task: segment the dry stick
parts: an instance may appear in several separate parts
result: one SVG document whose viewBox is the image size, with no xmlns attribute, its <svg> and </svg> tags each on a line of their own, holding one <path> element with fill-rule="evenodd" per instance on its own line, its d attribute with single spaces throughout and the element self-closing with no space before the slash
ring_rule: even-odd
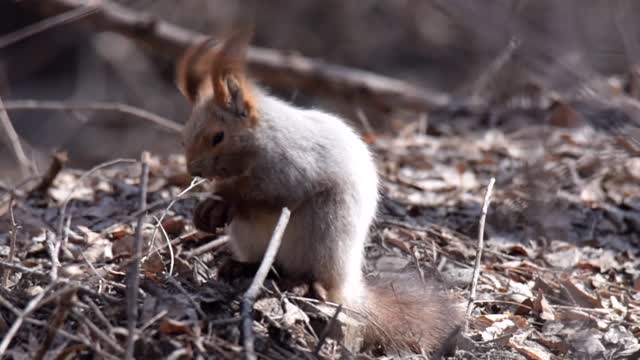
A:
<svg viewBox="0 0 640 360">
<path fill-rule="evenodd" d="M 242 325 L 243 342 L 245 353 L 245 359 L 250 360 L 256 360 L 257 358 L 254 347 L 253 324 L 253 320 L 252 313 L 253 305 L 257 297 L 267 275 L 274 261 L 280 246 L 282 238 L 290 217 L 290 212 L 288 208 L 284 207 L 274 230 L 271 238 L 261 263 L 252 281 L 250 286 L 243 296 L 241 309 L 242 317 Z"/>
<path fill-rule="evenodd" d="M 0 106 L 7 110 L 29 110 L 80 111 L 84 110 L 91 111 L 107 111 L 118 112 L 130 115 L 143 120 L 151 122 L 175 133 L 180 133 L 183 127 L 182 125 L 166 118 L 142 109 L 127 104 L 108 102 L 94 102 L 72 103 L 42 100 L 9 100 Z"/>
<path fill-rule="evenodd" d="M 223 236 L 205 244 L 190 251 L 185 252 L 184 255 L 187 258 L 191 258 L 195 256 L 198 256 L 204 253 L 208 252 L 221 246 L 227 243 L 229 239 L 228 236 Z"/>
<path fill-rule="evenodd" d="M 113 349 L 118 352 L 119 355 L 125 352 L 123 348 L 119 345 L 115 339 L 113 339 L 99 327 L 95 324 L 84 314 L 76 309 L 72 309 L 72 312 L 75 317 L 85 323 L 89 330 L 96 336 L 103 341 Z"/>
<path fill-rule="evenodd" d="M 469 322 L 474 301 L 476 300 L 476 292 L 477 284 L 479 279 L 481 262 L 481 258 L 484 246 L 484 233 L 486 218 L 492 194 L 493 187 L 495 183 L 495 178 L 491 178 L 486 191 L 484 199 L 480 221 L 479 225 L 478 242 L 473 274 L 468 305 L 466 310 L 465 333 L 468 331 Z"/>
<path fill-rule="evenodd" d="M 259 80 L 272 87 L 287 89 L 295 88 L 304 91 L 327 94 L 339 99 L 355 99 L 376 107 L 389 108 L 399 107 L 423 111 L 455 105 L 456 101 L 446 94 L 413 85 L 407 82 L 379 75 L 365 71 L 327 63 L 298 55 L 284 53 L 264 48 L 250 47 L 248 53 L 248 64 L 253 75 Z M 84 19 L 100 30 L 113 31 L 143 43 L 160 55 L 173 60 L 179 57 L 188 47 L 205 39 L 205 35 L 176 26 L 146 13 L 136 11 L 111 1 L 104 0 L 98 5 L 99 10 Z M 53 15 L 76 8 L 84 6 L 85 0 L 29 0 L 20 3 L 43 15 Z M 460 99 L 457 105 L 471 107 L 479 105 L 465 99 Z"/>
<path fill-rule="evenodd" d="M 26 177 L 30 175 L 31 164 L 24 151 L 21 144 L 18 136 L 14 128 L 7 112 L 4 107 L 4 105 L 1 96 L 0 99 L 0 124 L 2 127 L 10 146 L 19 165 L 23 176 Z"/>
<path fill-rule="evenodd" d="M 94 6 L 88 5 L 90 6 L 82 6 L 49 18 L 40 21 L 31 25 L 22 28 L 16 31 L 0 37 L 0 49 L 25 39 L 34 35 L 45 31 L 57 26 L 72 22 L 82 18 L 97 10 Z"/>
<path fill-rule="evenodd" d="M 173 206 L 182 196 L 190 191 L 194 188 L 208 180 L 202 178 L 194 177 L 190 185 L 184 190 L 180 193 L 168 204 L 160 218 L 157 222 L 156 226 L 154 227 L 154 231 L 149 242 L 149 251 L 147 255 L 149 257 L 154 250 L 159 251 L 154 248 L 155 239 L 159 228 L 161 226 L 162 222 L 170 210 Z M 171 246 L 170 242 L 168 246 Z M 173 253 L 173 250 L 170 251 Z"/>
<path fill-rule="evenodd" d="M 3 358 L 12 340 L 17 333 L 22 324 L 27 316 L 37 309 L 41 301 L 44 297 L 57 283 L 51 283 L 43 290 L 30 301 L 25 308 L 16 319 L 9 330 L 8 330 L 0 344 L 0 358 Z"/>
<path fill-rule="evenodd" d="M 338 317 L 342 310 L 342 304 L 340 304 L 332 317 L 325 327 L 320 335 L 319 340 L 316 346 L 314 351 L 314 355 L 317 356 L 323 345 L 330 331 L 334 325 Z"/>
<path fill-rule="evenodd" d="M 170 255 L 170 264 L 169 268 L 168 275 L 170 278 L 173 274 L 174 263 L 175 257 L 173 247 L 170 239 L 166 231 L 162 225 L 159 219 L 155 216 L 153 216 L 154 220 L 156 220 L 158 228 L 159 227 L 160 228 L 164 238 L 166 242 L 166 245 L 162 247 L 167 247 L 169 251 Z"/>
<path fill-rule="evenodd" d="M 10 246 L 9 253 L 8 262 L 13 262 L 15 255 L 15 251 L 17 240 L 17 232 L 19 227 L 16 223 L 13 211 L 14 196 L 12 192 L 9 203 L 9 209 L 11 225 L 10 240 Z M 8 284 L 8 280 L 12 269 L 2 266 L 2 287 L 6 289 Z"/>
<path fill-rule="evenodd" d="M 127 286 L 126 296 L 127 300 L 127 310 L 128 334 L 126 344 L 125 359 L 133 359 L 135 332 L 138 315 L 137 300 L 138 290 L 139 286 L 140 258 L 142 250 L 142 231 L 144 220 L 146 214 L 142 213 L 138 218 L 137 222 L 132 255 L 134 257 L 129 265 L 126 282 Z M 148 164 L 149 158 L 149 153 L 143 152 L 141 156 L 142 169 L 141 170 L 141 184 L 140 209 L 146 208 L 149 168 Z"/>
<path fill-rule="evenodd" d="M 87 340 L 76 335 L 70 333 L 62 329 L 56 329 L 56 332 L 60 335 L 66 338 L 77 342 L 86 345 L 97 353 L 105 358 L 117 359 L 116 357 L 112 357 L 99 349 L 95 347 L 95 345 Z M 14 307 L 9 301 L 5 299 L 0 295 L 0 305 L 4 306 L 17 316 L 20 316 L 21 314 L 20 310 Z M 32 318 L 26 317 L 25 322 L 44 328 L 49 328 L 50 324 L 44 321 L 38 320 Z"/>
<path fill-rule="evenodd" d="M 61 296 L 56 299 L 56 308 L 50 319 L 46 337 L 44 339 L 39 349 L 34 357 L 34 360 L 42 360 L 49 350 L 57 334 L 67 317 L 69 310 L 73 304 L 73 300 L 72 300 L 76 293 L 75 290 Z"/>
</svg>

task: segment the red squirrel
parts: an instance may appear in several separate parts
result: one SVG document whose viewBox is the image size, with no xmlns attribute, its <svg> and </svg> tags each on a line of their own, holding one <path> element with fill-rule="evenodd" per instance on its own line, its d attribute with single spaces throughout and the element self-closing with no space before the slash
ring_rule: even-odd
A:
<svg viewBox="0 0 640 360">
<path fill-rule="evenodd" d="M 363 275 L 364 246 L 377 211 L 379 196 L 378 173 L 373 156 L 366 145 L 352 128 L 338 116 L 317 110 L 303 109 L 272 96 L 248 78 L 246 68 L 246 54 L 251 34 L 247 32 L 236 32 L 224 41 L 213 45 L 206 41 L 187 50 L 178 63 L 176 70 L 178 88 L 194 107 L 184 130 L 183 137 L 187 167 L 190 174 L 213 180 L 216 194 L 224 198 L 224 211 L 215 208 L 223 203 L 202 202 L 195 210 L 194 225 L 201 230 L 210 231 L 225 220 L 231 220 L 227 228 L 230 247 L 236 259 L 243 262 L 258 263 L 262 258 L 282 208 L 286 206 L 292 211 L 275 263 L 287 274 L 311 276 L 326 292 L 326 299 L 368 315 L 370 323 L 366 332 L 373 342 L 398 348 L 431 353 L 439 349 L 443 342 L 456 333 L 462 319 L 461 307 L 434 287 L 408 279 L 396 282 L 368 281 Z"/>
</svg>

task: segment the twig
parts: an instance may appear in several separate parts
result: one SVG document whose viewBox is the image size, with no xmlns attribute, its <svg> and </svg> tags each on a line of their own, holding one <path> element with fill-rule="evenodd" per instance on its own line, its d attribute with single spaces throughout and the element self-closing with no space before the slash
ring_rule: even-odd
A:
<svg viewBox="0 0 640 360">
<path fill-rule="evenodd" d="M 168 277 L 167 279 L 169 283 L 175 287 L 181 293 L 185 296 L 201 318 L 204 319 L 208 316 L 204 313 L 198 302 L 195 301 L 191 295 L 187 292 L 179 281 L 178 281 L 173 277 Z"/>
<path fill-rule="evenodd" d="M 379 108 L 402 108 L 415 109 L 423 111 L 455 105 L 456 100 L 445 94 L 415 86 L 409 83 L 365 71 L 327 63 L 298 55 L 283 53 L 266 48 L 250 47 L 248 51 L 248 64 L 255 77 L 269 86 L 284 89 L 296 89 L 329 95 L 339 99 L 352 99 Z M 205 35 L 182 28 L 142 12 L 138 12 L 111 1 L 103 0 L 98 6 L 100 10 L 84 19 L 99 29 L 117 32 L 143 43 L 160 55 L 173 60 L 179 57 L 188 47 L 205 39 Z M 48 0 L 46 8 L 41 5 L 42 1 L 22 1 L 25 6 L 44 15 L 53 15 L 85 5 L 83 0 Z M 479 104 L 473 104 L 465 99 L 459 99 L 459 105 L 471 107 Z"/>
<path fill-rule="evenodd" d="M 1 96 L 0 98 L 0 124 L 2 127 L 10 146 L 19 165 L 23 176 L 26 177 L 30 175 L 31 169 L 31 164 L 24 151 L 20 142 L 20 140 L 14 128 L 7 112 L 4 107 L 4 106 Z"/>
<path fill-rule="evenodd" d="M 160 218 L 154 228 L 154 231 L 149 242 L 149 251 L 147 256 L 151 255 L 154 249 L 153 247 L 158 230 L 162 222 L 170 210 L 177 201 L 184 195 L 207 180 L 202 178 L 194 177 L 190 185 L 184 190 L 177 195 L 168 205 L 164 210 Z"/>
<path fill-rule="evenodd" d="M 61 240 L 57 237 L 51 231 L 46 231 L 46 240 L 47 250 L 49 254 L 51 261 L 51 268 L 50 275 L 52 282 L 56 281 L 58 277 L 58 270 L 61 265 L 59 259 L 59 255 Z"/>
<path fill-rule="evenodd" d="M 314 351 L 314 355 L 317 356 L 323 345 L 326 340 L 326 338 L 333 327 L 338 317 L 342 310 L 342 304 L 340 304 L 336 310 L 334 314 L 325 327 L 319 337 L 319 339 Z"/>
<path fill-rule="evenodd" d="M 487 214 L 491 199 L 493 187 L 495 183 L 495 178 L 491 178 L 486 191 L 483 204 L 479 226 L 478 239 L 478 243 L 471 286 L 469 300 L 466 311 L 465 332 L 468 332 L 469 321 L 474 302 L 476 299 L 476 290 L 479 277 L 480 274 L 481 258 L 484 246 L 484 233 Z"/>
<path fill-rule="evenodd" d="M 63 169 L 64 165 L 68 160 L 68 155 L 66 151 L 56 151 L 52 158 L 52 161 L 47 171 L 42 178 L 39 184 L 34 188 L 30 192 L 30 194 L 39 193 L 46 193 L 53 183 L 59 172 Z"/>
<path fill-rule="evenodd" d="M 73 290 L 56 299 L 57 305 L 55 311 L 50 319 L 47 334 L 33 360 L 41 360 L 49 350 L 58 331 L 67 317 L 69 310 L 73 304 L 73 298 L 76 293 L 76 289 Z"/>
<path fill-rule="evenodd" d="M 274 261 L 280 246 L 282 238 L 290 217 L 290 212 L 288 208 L 284 207 L 282 211 L 260 265 L 248 289 L 243 296 L 241 309 L 242 317 L 242 325 L 243 342 L 245 353 L 245 359 L 250 360 L 257 360 L 254 347 L 253 324 L 253 320 L 252 313 L 253 305 L 257 297 L 267 275 Z"/>
<path fill-rule="evenodd" d="M 223 236 L 219 238 L 205 244 L 190 251 L 185 252 L 184 255 L 187 258 L 189 258 L 203 254 L 219 247 L 227 243 L 228 241 L 228 236 Z"/>
<path fill-rule="evenodd" d="M 72 312 L 74 316 L 84 322 L 85 324 L 91 332 L 120 354 L 123 354 L 125 351 L 117 342 L 108 335 L 88 318 L 85 314 L 73 308 Z"/>
<path fill-rule="evenodd" d="M 152 217 L 157 221 L 157 225 L 160 229 L 166 242 L 165 248 L 166 246 L 169 250 L 170 260 L 168 275 L 170 278 L 173 274 L 174 263 L 175 257 L 173 247 L 170 239 L 166 231 L 162 225 L 159 219 L 155 216 Z"/>
<path fill-rule="evenodd" d="M 9 253 L 8 262 L 13 262 L 15 255 L 16 246 L 17 240 L 17 232 L 19 228 L 16 223 L 13 211 L 14 196 L 12 192 L 9 202 L 9 209 L 11 226 L 10 237 L 10 246 Z M 6 289 L 8 285 L 8 280 L 11 273 L 11 269 L 4 266 L 2 266 L 2 287 Z"/>
<path fill-rule="evenodd" d="M 0 37 L 0 49 L 25 39 L 39 33 L 41 33 L 54 27 L 72 22 L 82 18 L 96 11 L 96 7 L 89 4 L 88 6 L 79 7 L 49 18 L 47 18 L 38 22 L 22 28 L 16 31 Z"/>
<path fill-rule="evenodd" d="M 7 110 L 42 110 L 65 111 L 75 110 L 102 111 L 107 111 L 118 112 L 130 115 L 143 120 L 151 122 L 163 128 L 179 134 L 182 130 L 182 125 L 173 121 L 150 112 L 127 104 L 107 102 L 95 102 L 69 103 L 56 101 L 40 100 L 9 100 L 0 106 Z"/>
<path fill-rule="evenodd" d="M 122 163 L 133 163 L 138 161 L 134 159 L 130 159 L 123 158 L 113 160 L 99 164 L 92 168 L 88 171 L 81 175 L 76 184 L 76 185 L 63 201 L 59 217 L 59 222 L 57 232 L 59 237 L 63 235 L 64 225 L 64 221 L 68 204 L 78 187 L 87 177 L 91 175 L 95 172 L 103 168 Z"/>
<path fill-rule="evenodd" d="M 96 304 L 91 298 L 87 296 L 83 296 L 82 301 L 87 304 L 92 310 L 95 315 L 102 323 L 102 324 L 106 329 L 110 334 L 113 328 L 113 327 L 109 320 L 108 320 L 104 314 Z"/>
<path fill-rule="evenodd" d="M 70 333 L 62 329 L 57 329 L 56 332 L 60 335 L 68 339 L 75 341 L 79 343 L 84 344 L 106 359 L 119 359 L 106 353 L 105 353 L 89 341 L 86 340 L 86 339 Z M 15 308 L 9 301 L 5 299 L 0 295 L 0 305 L 4 306 L 17 316 L 21 314 L 20 310 Z M 31 324 L 44 328 L 48 328 L 49 324 L 47 322 L 27 317 L 25 317 L 25 322 Z"/>
<path fill-rule="evenodd" d="M 16 319 L 13 323 L 11 327 L 4 336 L 0 345 L 0 358 L 3 358 L 13 338 L 17 333 L 22 324 L 25 320 L 25 318 L 38 308 L 42 299 L 43 299 L 47 292 L 49 292 L 55 285 L 55 283 L 51 283 L 42 291 L 33 298 L 29 302 L 25 308 Z"/>
<path fill-rule="evenodd" d="M 127 287 L 127 310 L 128 332 L 125 354 L 125 359 L 133 359 L 134 346 L 135 340 L 135 332 L 138 314 L 137 299 L 139 285 L 140 257 L 142 250 L 142 231 L 145 215 L 143 212 L 138 218 L 132 253 L 133 258 L 128 268 L 126 281 Z M 146 208 L 149 168 L 148 164 L 149 158 L 149 153 L 143 152 L 141 156 L 141 182 L 140 209 Z"/>
</svg>

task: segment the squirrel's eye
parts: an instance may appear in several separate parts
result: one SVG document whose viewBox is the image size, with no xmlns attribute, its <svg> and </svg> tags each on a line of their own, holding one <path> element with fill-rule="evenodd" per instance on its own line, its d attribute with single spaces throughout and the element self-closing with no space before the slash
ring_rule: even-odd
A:
<svg viewBox="0 0 640 360">
<path fill-rule="evenodd" d="M 216 132 L 211 139 L 211 146 L 215 146 L 219 144 L 224 138 L 224 132 Z"/>
</svg>

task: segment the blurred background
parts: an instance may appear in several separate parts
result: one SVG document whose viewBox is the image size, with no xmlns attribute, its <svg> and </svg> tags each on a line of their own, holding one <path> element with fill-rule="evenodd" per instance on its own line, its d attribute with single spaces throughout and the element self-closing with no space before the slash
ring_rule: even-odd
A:
<svg viewBox="0 0 640 360">
<path fill-rule="evenodd" d="M 547 90 L 568 91 L 593 78 L 628 73 L 640 56 L 638 19 L 640 2 L 629 0 L 534 0 L 434 1 L 430 0 L 352 1 L 271 0 L 256 2 L 255 45 L 303 55 L 328 62 L 371 71 L 445 93 L 465 96 L 474 93 L 487 97 L 498 97 L 515 92 L 531 84 Z M 135 106 L 181 123 L 187 119 L 189 107 L 173 84 L 173 62 L 144 49 L 125 37 L 114 33 L 94 31 L 84 21 L 72 21 L 0 48 L 0 95 L 5 102 L 13 100 L 53 100 L 67 102 L 109 101 Z M 70 165 L 83 168 L 116 157 L 138 157 L 143 149 L 162 154 L 181 152 L 179 138 L 169 132 L 121 113 L 88 111 L 13 111 L 8 113 L 29 157 L 44 170 L 55 148 L 69 151 Z M 120 4 L 158 17 L 186 28 L 214 35 L 230 28 L 234 20 L 248 9 L 248 1 L 224 0 L 119 0 Z M 42 19 L 19 0 L 0 2 L 0 39 Z M 322 106 L 341 113 L 351 120 L 356 118 L 355 105 L 302 92 L 297 89 L 273 89 L 283 96 L 303 106 Z M 21 175 L 7 141 L 2 139 L 0 155 L 0 178 L 10 185 Z M 477 84 L 500 56 L 508 52 L 515 40 L 518 44 L 507 62 L 489 84 Z M 389 114 L 370 114 L 373 125 L 383 124 Z"/>
</svg>

